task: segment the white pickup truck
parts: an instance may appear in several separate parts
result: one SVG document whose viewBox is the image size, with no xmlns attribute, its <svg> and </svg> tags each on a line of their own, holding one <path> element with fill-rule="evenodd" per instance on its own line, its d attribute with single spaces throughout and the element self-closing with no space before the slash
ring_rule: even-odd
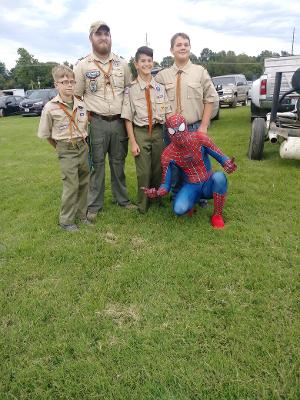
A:
<svg viewBox="0 0 300 400">
<path fill-rule="evenodd" d="M 282 78 L 281 91 L 282 93 L 291 89 L 291 78 L 293 74 L 300 66 L 300 56 L 293 56 L 270 58 L 265 59 L 264 64 L 264 74 L 258 79 L 254 81 L 251 90 L 251 120 L 257 117 L 265 118 L 267 113 L 271 111 L 273 96 L 276 72 L 283 72 Z M 294 104 L 291 98 L 288 95 L 281 105 L 279 111 L 283 112 L 288 111 L 292 111 L 294 108 Z"/>
</svg>

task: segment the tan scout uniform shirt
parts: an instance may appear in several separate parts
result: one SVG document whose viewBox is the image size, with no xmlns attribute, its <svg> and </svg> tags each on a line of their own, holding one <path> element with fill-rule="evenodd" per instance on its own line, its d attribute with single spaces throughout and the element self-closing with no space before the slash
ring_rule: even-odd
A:
<svg viewBox="0 0 300 400">
<path fill-rule="evenodd" d="M 206 69 L 199 65 L 195 65 L 189 60 L 187 64 L 183 68 L 179 69 L 174 63 L 171 67 L 161 71 L 156 75 L 155 79 L 156 81 L 165 85 L 166 91 L 172 108 L 172 112 L 176 113 L 176 89 L 177 73 L 180 69 L 183 71 L 181 75 L 181 98 L 182 114 L 189 125 L 202 119 L 203 112 L 205 103 L 213 103 L 220 100 L 210 77 Z"/>
<path fill-rule="evenodd" d="M 87 137 L 87 131 L 86 129 L 88 120 L 86 108 L 83 102 L 74 97 L 74 102 L 73 111 L 77 109 L 74 120 L 79 130 L 79 132 L 72 123 L 72 138 L 70 131 L 70 120 L 63 110 L 59 107 L 58 102 L 67 105 L 61 98 L 59 94 L 46 104 L 42 112 L 38 132 L 38 137 L 43 138 L 51 138 L 57 141 L 62 140 L 68 140 Z M 72 111 L 68 106 L 67 110 L 72 116 Z"/>
<path fill-rule="evenodd" d="M 127 62 L 111 52 L 110 56 L 104 62 L 97 58 L 93 53 L 78 62 L 74 69 L 76 82 L 75 91 L 75 95 L 84 96 L 84 101 L 88 110 L 104 116 L 109 116 L 121 114 L 125 86 L 128 86 L 131 80 L 131 74 Z M 111 60 L 112 62 L 112 67 L 110 81 L 113 87 L 113 90 L 110 84 L 108 86 L 103 73 L 99 68 L 97 64 L 94 60 L 101 62 L 101 67 L 104 71 L 108 72 Z"/>
<path fill-rule="evenodd" d="M 133 81 L 130 87 L 126 89 L 125 94 L 121 117 L 131 121 L 138 126 L 142 126 L 149 125 L 148 116 L 147 103 L 145 95 L 145 89 L 148 84 L 139 77 L 134 81 Z M 168 100 L 164 86 L 158 83 L 152 78 L 150 85 L 150 93 L 152 108 L 153 124 L 158 123 L 162 124 L 165 123 L 165 116 L 167 113 L 171 113 L 171 107 Z"/>
</svg>

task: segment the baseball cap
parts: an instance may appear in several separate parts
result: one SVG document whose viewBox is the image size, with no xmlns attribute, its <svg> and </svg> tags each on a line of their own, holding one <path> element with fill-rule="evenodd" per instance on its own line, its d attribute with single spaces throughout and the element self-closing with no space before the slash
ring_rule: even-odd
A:
<svg viewBox="0 0 300 400">
<path fill-rule="evenodd" d="M 89 31 L 90 35 L 96 32 L 100 27 L 104 27 L 106 30 L 110 31 L 110 29 L 108 25 L 103 21 L 96 21 L 91 24 L 90 29 Z"/>
</svg>

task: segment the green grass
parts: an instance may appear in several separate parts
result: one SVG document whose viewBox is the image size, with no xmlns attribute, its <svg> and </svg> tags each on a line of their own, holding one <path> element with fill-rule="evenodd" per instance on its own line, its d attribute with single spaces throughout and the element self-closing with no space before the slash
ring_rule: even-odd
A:
<svg viewBox="0 0 300 400">
<path fill-rule="evenodd" d="M 1 283 L 0 364 L 0 399 L 79 399 L 131 400 L 157 399 L 168 400 L 239 399 L 300 399 L 299 370 L 299 193 L 299 161 L 281 160 L 277 146 L 266 143 L 264 160 L 260 162 L 249 161 L 246 156 L 250 127 L 248 107 L 239 107 L 235 109 L 221 109 L 221 119 L 213 124 L 210 134 L 226 154 L 236 156 L 238 171 L 229 177 L 229 193 L 224 214 L 227 229 L 220 231 L 212 230 L 209 221 L 213 206 L 199 210 L 193 218 L 174 216 L 166 198 L 164 208 L 152 207 L 145 216 L 112 205 L 108 178 L 105 208 L 94 227 L 84 227 L 77 233 L 62 232 L 57 225 L 61 188 L 59 168 L 55 153 L 49 145 L 36 137 L 38 118 L 9 117 L 0 119 L 1 201 L 0 277 Z M 135 198 L 136 182 L 133 158 L 128 156 L 126 170 L 130 197 Z"/>
</svg>

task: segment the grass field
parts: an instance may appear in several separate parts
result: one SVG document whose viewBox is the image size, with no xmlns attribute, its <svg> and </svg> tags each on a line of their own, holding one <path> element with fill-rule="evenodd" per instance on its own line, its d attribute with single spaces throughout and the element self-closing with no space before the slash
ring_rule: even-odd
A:
<svg viewBox="0 0 300 400">
<path fill-rule="evenodd" d="M 299 330 L 299 198 L 300 162 L 279 159 L 278 146 L 266 143 L 264 160 L 260 162 L 249 161 L 246 156 L 250 127 L 248 107 L 221 110 L 221 119 L 213 124 L 210 135 L 226 154 L 236 156 L 238 171 L 229 177 L 229 193 L 224 214 L 226 229 L 222 231 L 212 230 L 209 221 L 213 206 L 199 210 L 194 217 L 175 218 L 166 198 L 164 208 L 152 207 L 145 217 L 112 204 L 108 178 L 105 207 L 94 227 L 82 227 L 78 233 L 62 232 L 57 225 L 61 190 L 60 175 L 55 152 L 46 142 L 36 139 L 38 118 L 9 117 L 0 119 L 1 205 L 0 271 L 1 281 L 0 368 L 1 374 L 0 399 L 81 399 L 128 400 L 279 399 L 300 399 Z M 127 158 L 127 181 L 130 195 L 134 200 L 136 183 L 132 155 Z"/>
</svg>

